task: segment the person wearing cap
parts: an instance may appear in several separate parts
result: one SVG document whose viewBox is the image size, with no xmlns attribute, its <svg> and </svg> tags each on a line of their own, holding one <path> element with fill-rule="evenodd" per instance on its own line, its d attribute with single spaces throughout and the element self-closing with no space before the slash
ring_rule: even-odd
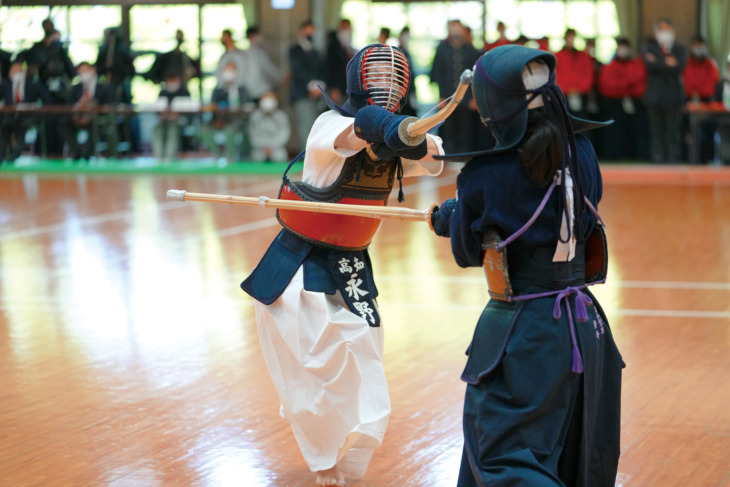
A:
<svg viewBox="0 0 730 487">
<path fill-rule="evenodd" d="M 436 235 L 449 236 L 456 263 L 462 267 L 484 266 L 491 297 L 477 323 L 462 378 L 467 384 L 463 414 L 464 452 L 457 486 L 549 486 L 606 487 L 614 485 L 619 455 L 621 374 L 624 366 L 603 310 L 586 286 L 606 280 L 606 238 L 597 208 L 602 195 L 602 182 L 598 162 L 590 142 L 580 132 L 603 125 L 570 115 L 562 92 L 555 82 L 556 59 L 551 53 L 510 44 L 489 50 L 475 63 L 473 91 L 482 121 L 498 142 L 493 149 L 467 154 L 447 154 L 445 160 L 468 160 L 457 179 L 457 196 L 433 208 L 431 223 Z"/>
<path fill-rule="evenodd" d="M 290 424 L 300 450 L 311 471 L 316 473 L 317 486 L 345 485 L 345 476 L 363 478 L 374 451 L 382 442 L 391 409 L 383 362 L 384 333 L 376 299 L 378 294 L 367 249 L 380 223 L 380 219 L 280 209 L 276 215 L 283 228 L 250 276 L 240 286 L 253 297 L 262 351 L 281 402 L 281 411 Z M 340 107 L 320 88 L 330 109 L 316 119 L 307 138 L 301 181 L 292 180 L 287 174 L 295 161 L 285 170 L 279 198 L 293 200 L 385 206 L 396 182 L 400 185 L 402 177 L 440 174 L 444 164 L 432 157 L 443 152 L 440 138 L 430 135 L 411 137 L 400 130 L 416 118 L 397 114 L 405 104 L 411 75 L 405 55 L 397 48 L 374 43 L 360 50 L 347 65 L 347 100 Z M 398 200 L 405 199 L 401 186 Z"/>
</svg>

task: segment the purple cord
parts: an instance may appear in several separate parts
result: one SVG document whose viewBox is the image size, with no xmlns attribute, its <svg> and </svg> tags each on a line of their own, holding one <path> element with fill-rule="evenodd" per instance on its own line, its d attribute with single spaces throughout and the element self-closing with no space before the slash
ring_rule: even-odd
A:
<svg viewBox="0 0 730 487">
<path fill-rule="evenodd" d="M 561 316 L 561 301 L 565 299 L 568 315 L 569 327 L 571 336 L 572 350 L 572 372 L 579 373 L 583 373 L 584 369 L 581 355 L 578 347 L 573 316 L 568 297 L 572 294 L 576 294 L 575 304 L 576 318 L 578 322 L 584 322 L 588 321 L 588 315 L 586 305 L 593 304 L 590 297 L 580 291 L 588 286 L 584 285 L 575 287 L 569 286 L 561 290 L 509 297 L 508 301 L 521 301 L 556 295 L 553 312 L 554 319 L 559 319 Z"/>
</svg>

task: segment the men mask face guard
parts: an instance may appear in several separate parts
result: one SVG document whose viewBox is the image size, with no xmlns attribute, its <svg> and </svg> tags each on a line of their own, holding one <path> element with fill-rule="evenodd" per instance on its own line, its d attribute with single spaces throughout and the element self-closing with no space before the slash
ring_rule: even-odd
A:
<svg viewBox="0 0 730 487">
<path fill-rule="evenodd" d="M 338 105 L 323 92 L 328 106 L 343 115 L 353 117 L 359 109 L 369 105 L 376 105 L 381 106 L 394 113 L 398 113 L 405 104 L 410 82 L 410 71 L 406 57 L 401 50 L 396 47 L 379 44 L 372 44 L 359 51 L 349 62 L 347 68 L 347 89 L 348 99 L 342 106 Z"/>
</svg>

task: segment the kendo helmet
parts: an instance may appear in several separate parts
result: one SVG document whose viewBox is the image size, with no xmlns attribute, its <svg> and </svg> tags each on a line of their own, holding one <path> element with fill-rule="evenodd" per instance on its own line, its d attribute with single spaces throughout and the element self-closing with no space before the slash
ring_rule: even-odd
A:
<svg viewBox="0 0 730 487">
<path fill-rule="evenodd" d="M 496 152 L 508 150 L 516 146 L 522 139 L 526 132 L 529 109 L 549 103 L 556 108 L 565 107 L 565 97 L 555 83 L 555 69 L 557 61 L 554 55 L 549 52 L 517 45 L 503 45 L 490 50 L 479 58 L 475 64 L 472 91 L 482 122 L 490 129 L 496 140 L 496 146 L 489 152 Z M 575 133 L 601 127 L 611 122 L 596 122 L 576 117 L 565 110 Z M 527 66 L 534 62 L 538 63 L 535 70 Z"/>
<path fill-rule="evenodd" d="M 410 68 L 405 54 L 398 47 L 381 44 L 371 44 L 360 50 L 349 62 L 346 69 L 347 73 L 347 91 L 348 99 L 342 106 L 338 105 L 323 92 L 328 106 L 346 116 L 353 117 L 359 109 L 369 105 L 376 105 L 381 106 L 394 113 L 398 113 L 406 103 L 409 85 L 411 81 Z"/>
<path fill-rule="evenodd" d="M 506 151 L 515 147 L 521 142 L 527 130 L 528 110 L 540 106 L 552 112 L 552 118 L 569 120 L 572 133 L 577 133 L 605 126 L 612 122 L 595 122 L 576 117 L 568 112 L 564 95 L 555 82 L 555 68 L 558 61 L 551 52 L 511 44 L 497 47 L 489 50 L 476 61 L 473 71 L 472 91 L 482 123 L 490 130 L 496 141 L 494 148 L 469 153 L 451 154 L 435 157 L 438 159 L 463 161 L 478 156 Z"/>
</svg>

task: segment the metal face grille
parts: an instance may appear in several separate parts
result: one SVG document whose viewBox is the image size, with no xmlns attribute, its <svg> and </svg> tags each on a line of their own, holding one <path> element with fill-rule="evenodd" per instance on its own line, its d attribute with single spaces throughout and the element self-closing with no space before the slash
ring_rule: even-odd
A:
<svg viewBox="0 0 730 487">
<path fill-rule="evenodd" d="M 392 112 L 396 112 L 400 108 L 401 104 L 407 93 L 410 77 L 410 72 L 406 58 L 401 51 L 390 46 L 383 45 L 370 48 L 363 56 L 362 73 L 363 88 L 367 91 L 369 104 L 381 106 Z"/>
</svg>

